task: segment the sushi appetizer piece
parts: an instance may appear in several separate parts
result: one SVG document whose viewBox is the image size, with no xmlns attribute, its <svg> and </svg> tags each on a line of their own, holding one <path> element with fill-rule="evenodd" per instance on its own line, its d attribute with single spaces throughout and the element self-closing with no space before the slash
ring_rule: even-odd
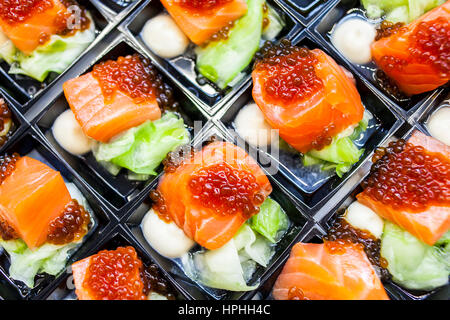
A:
<svg viewBox="0 0 450 320">
<path fill-rule="evenodd" d="M 306 243 L 297 243 L 292 249 L 291 254 L 273 288 L 272 295 L 276 300 L 389 300 L 381 282 L 372 266 L 361 245 L 348 241 L 326 241 L 322 244 Z"/>
<path fill-rule="evenodd" d="M 275 247 L 290 225 L 289 219 L 278 203 L 268 197 L 272 190 L 270 182 L 258 164 L 242 149 L 231 143 L 215 141 L 207 145 L 200 151 L 184 152 L 181 158 L 175 153 L 170 154 L 165 164 L 165 172 L 155 190 L 150 195 L 154 205 L 144 218 L 141 225 L 144 236 L 150 245 L 162 255 L 173 259 L 181 264 L 186 275 L 203 286 L 232 291 L 247 291 L 255 289 L 258 284 L 247 285 L 258 265 L 267 267 L 274 252 Z"/>
<path fill-rule="evenodd" d="M 88 257 L 72 264 L 72 270 L 76 294 L 79 300 L 175 300 L 175 294 L 171 286 L 162 275 L 158 267 L 154 263 L 146 267 L 139 257 L 135 249 L 130 246 L 125 247 L 119 247 L 114 250 L 103 250 L 94 255 Z"/>
<path fill-rule="evenodd" d="M 194 55 L 196 60 L 196 68 L 199 74 L 213 83 L 221 90 L 234 84 L 243 77 L 243 71 L 251 62 L 254 55 L 259 48 L 263 39 L 274 39 L 281 31 L 285 25 L 284 18 L 264 0 L 198 0 L 194 1 L 180 0 L 160 0 L 169 15 L 164 13 L 149 20 L 141 32 L 141 37 L 148 47 L 158 55 L 164 58 L 173 58 L 185 53 L 188 49 L 189 40 L 194 48 L 189 55 Z"/>
<path fill-rule="evenodd" d="M 70 108 L 55 120 L 52 131 L 57 142 L 71 154 L 80 155 L 93 151 L 96 159 L 111 173 L 116 176 L 122 168 L 129 169 L 129 179 L 144 180 L 156 174 L 155 170 L 169 152 L 178 146 L 189 143 L 190 136 L 182 119 L 173 111 L 178 109 L 178 102 L 174 101 L 172 89 L 164 83 L 161 76 L 146 58 L 136 54 L 124 57 L 119 57 L 116 61 L 110 60 L 94 65 L 93 71 L 74 79 L 68 81 L 63 85 L 64 93 Z"/>
<path fill-rule="evenodd" d="M 10 260 L 9 274 L 11 278 L 22 282 L 29 287 L 34 287 L 35 275 L 43 273 L 56 275 L 64 269 L 70 253 L 82 242 L 83 238 L 92 224 L 90 209 L 85 199 L 78 189 L 71 183 L 65 183 L 60 173 L 54 170 L 43 163 L 27 156 L 20 157 L 17 153 L 0 157 L 2 172 L 0 178 L 0 246 L 8 253 Z"/>
<path fill-rule="evenodd" d="M 361 244 L 377 273 L 383 281 L 392 280 L 406 289 L 428 291 L 447 284 L 450 273 L 449 259 L 450 255 L 450 210 L 448 206 L 449 196 L 448 184 L 449 174 L 448 147 L 416 130 L 406 144 L 402 139 L 391 143 L 387 148 L 378 150 L 375 155 L 371 175 L 363 182 L 364 191 L 356 196 L 357 200 L 351 204 L 343 215 L 338 216 L 325 239 L 332 241 L 343 239 Z"/>
<path fill-rule="evenodd" d="M 413 95 L 430 91 L 446 84 L 449 80 L 449 51 L 448 40 L 450 36 L 450 2 L 443 0 L 392 1 L 362 0 L 362 4 L 365 9 L 364 14 L 357 14 L 353 12 L 336 24 L 331 32 L 331 42 L 348 60 L 357 65 L 366 65 L 373 60 L 378 68 L 374 74 L 375 80 L 397 100 L 404 100 Z M 371 65 L 363 67 L 372 69 Z"/>
<path fill-rule="evenodd" d="M 5 60 L 10 66 L 9 74 L 22 74 L 43 82 L 50 73 L 62 73 L 95 39 L 95 24 L 88 11 L 83 9 L 73 0 L 0 0 L 0 59 Z"/>
<path fill-rule="evenodd" d="M 0 147 L 4 145 L 14 131 L 15 127 L 14 121 L 12 119 L 12 113 L 3 97 L 0 97 Z"/>
<path fill-rule="evenodd" d="M 267 123 L 271 128 L 279 131 L 279 136 L 293 148 L 303 154 L 303 165 L 321 164 L 325 170 L 333 168 L 339 176 L 350 170 L 352 165 L 358 161 L 363 152 L 352 141 L 357 138 L 366 130 L 370 116 L 366 114 L 358 92 L 354 83 L 343 68 L 338 65 L 335 61 L 320 49 L 311 50 L 291 45 L 289 40 L 284 39 L 277 45 L 267 42 L 259 53 L 252 73 L 253 83 L 252 97 L 261 111 Z"/>
</svg>

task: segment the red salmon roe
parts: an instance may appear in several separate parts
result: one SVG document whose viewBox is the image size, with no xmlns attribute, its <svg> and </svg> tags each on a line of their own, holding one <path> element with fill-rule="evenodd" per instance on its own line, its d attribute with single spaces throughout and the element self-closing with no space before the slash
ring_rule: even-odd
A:
<svg viewBox="0 0 450 320">
<path fill-rule="evenodd" d="M 377 41 L 383 38 L 388 37 L 399 32 L 403 32 L 407 30 L 404 23 L 400 22 L 394 23 L 384 20 L 376 30 L 377 32 L 375 39 Z"/>
<path fill-rule="evenodd" d="M 362 244 L 353 242 L 348 240 L 349 239 L 337 239 L 333 241 L 324 241 L 324 245 L 326 250 L 331 254 L 335 254 L 340 255 L 346 253 L 348 247 L 352 247 L 356 249 L 360 249 L 363 250 L 364 248 Z"/>
<path fill-rule="evenodd" d="M 83 287 L 88 289 L 90 293 L 95 300 L 144 300 L 147 298 L 144 292 L 144 283 L 140 276 L 143 269 L 142 261 L 138 257 L 134 248 L 130 246 L 126 247 L 120 247 L 115 250 L 104 250 L 91 257 L 89 266 L 83 283 Z"/>
<path fill-rule="evenodd" d="M 166 206 L 164 198 L 162 195 L 158 190 L 154 190 L 150 191 L 150 198 L 153 202 L 153 208 L 158 215 L 161 219 L 162 220 L 168 223 L 172 221 L 167 209 L 167 204 Z"/>
<path fill-rule="evenodd" d="M 410 37 L 412 44 L 409 48 L 409 51 L 412 57 L 419 62 L 431 65 L 445 76 L 450 72 L 450 22 L 444 18 L 440 17 L 430 22 L 420 22 Z"/>
<path fill-rule="evenodd" d="M 199 11 L 217 9 L 215 8 L 221 7 L 226 4 L 232 1 L 233 0 L 179 0 L 178 2 L 180 6 L 181 6 L 187 9 Z"/>
<path fill-rule="evenodd" d="M 17 239 L 19 238 L 19 236 L 13 227 L 10 226 L 7 222 L 0 218 L 0 238 L 5 241 Z"/>
<path fill-rule="evenodd" d="M 0 156 L 0 185 L 4 182 L 7 177 L 14 171 L 16 163 L 20 158 L 20 155 L 16 153 L 11 154 L 13 155 L 4 154 L 6 155 Z"/>
<path fill-rule="evenodd" d="M 288 300 L 310 300 L 305 296 L 303 291 L 299 288 L 295 286 L 293 287 L 291 287 L 288 292 Z"/>
<path fill-rule="evenodd" d="M 41 13 L 53 7 L 53 2 L 50 0 L 0 0 L 0 15 L 1 19 L 9 24 L 21 23 L 32 17 L 34 14 Z"/>
<path fill-rule="evenodd" d="M 87 231 L 90 220 L 90 215 L 74 198 L 64 209 L 60 216 L 51 221 L 49 228 L 49 232 L 47 236 L 47 242 L 58 245 L 69 243 L 80 240 Z"/>
<path fill-rule="evenodd" d="M 427 152 L 422 146 L 415 146 L 402 140 L 389 143 L 388 148 L 380 148 L 376 150 L 373 159 L 374 163 L 371 169 L 371 173 L 367 179 L 362 184 L 365 193 L 375 200 L 379 201 L 386 205 L 398 210 L 404 210 L 410 212 L 422 212 L 431 206 L 450 206 L 450 162 L 440 154 Z"/>
<path fill-rule="evenodd" d="M 372 265 L 374 266 L 378 274 L 382 280 L 388 280 L 390 276 L 389 272 L 385 268 L 383 259 L 380 254 L 381 246 L 381 240 L 376 238 L 369 232 L 364 230 L 356 229 L 345 220 L 343 215 L 339 215 L 329 230 L 327 234 L 323 239 L 325 241 L 333 241 L 342 240 L 354 243 L 357 243 L 362 245 L 367 256 Z"/>
<path fill-rule="evenodd" d="M 269 97 L 278 100 L 280 99 L 287 102 L 294 101 L 302 101 L 308 98 L 323 87 L 323 83 L 321 79 L 316 76 L 314 66 L 317 62 L 316 58 L 309 49 L 292 46 L 289 40 L 283 39 L 278 46 L 267 41 L 256 57 L 258 62 L 255 65 L 255 70 L 263 71 L 266 74 L 264 86 L 264 90 Z"/>
<path fill-rule="evenodd" d="M 206 207 L 211 208 L 219 215 L 232 215 L 241 212 L 246 217 L 250 217 L 259 212 L 259 207 L 264 201 L 266 197 L 257 191 L 261 188 L 253 174 L 245 170 L 240 170 L 232 167 L 226 163 L 220 163 L 208 166 L 197 171 L 190 179 L 188 185 L 194 199 Z"/>
<path fill-rule="evenodd" d="M 8 122 L 12 125 L 11 126 L 8 132 L 4 135 L 0 136 L 0 146 L 4 145 L 5 143 L 8 139 L 12 131 L 11 128 L 13 127 L 12 118 L 12 114 L 8 106 L 3 98 L 0 98 L 0 132 L 2 132 L 5 128 Z"/>
<path fill-rule="evenodd" d="M 166 297 L 169 300 L 174 300 L 176 299 L 173 288 L 168 281 L 164 279 L 157 265 L 152 263 L 149 267 L 141 271 L 141 278 L 143 279 L 144 285 L 143 291 L 146 296 L 152 292 L 155 292 Z"/>
</svg>

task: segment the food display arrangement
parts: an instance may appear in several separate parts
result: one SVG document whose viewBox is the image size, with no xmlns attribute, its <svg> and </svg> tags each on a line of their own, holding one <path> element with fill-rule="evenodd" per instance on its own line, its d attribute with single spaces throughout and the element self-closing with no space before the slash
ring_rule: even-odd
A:
<svg viewBox="0 0 450 320">
<path fill-rule="evenodd" d="M 414 300 L 449 299 L 450 249 L 450 34 L 450 1 L 440 0 L 317 0 L 313 1 L 295 0 L 0 0 L 0 298 L 7 300 L 334 300 Z"/>
</svg>

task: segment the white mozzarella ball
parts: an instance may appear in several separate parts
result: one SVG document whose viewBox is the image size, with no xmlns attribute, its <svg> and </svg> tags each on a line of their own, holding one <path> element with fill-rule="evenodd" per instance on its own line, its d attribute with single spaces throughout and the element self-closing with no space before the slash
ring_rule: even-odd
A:
<svg viewBox="0 0 450 320">
<path fill-rule="evenodd" d="M 58 116 L 53 125 L 52 130 L 53 136 L 60 146 L 70 153 L 76 155 L 81 155 L 86 153 L 92 150 L 96 143 L 92 138 L 86 136 L 71 110 L 69 109 Z"/>
<path fill-rule="evenodd" d="M 161 14 L 147 21 L 141 32 L 141 36 L 145 44 L 155 53 L 161 57 L 166 58 L 172 58 L 184 53 L 189 45 L 189 41 L 185 34 L 181 30 L 170 16 L 166 14 Z"/>
<path fill-rule="evenodd" d="M 353 19 L 348 19 L 337 25 L 331 37 L 331 41 L 333 44 L 347 59 L 356 64 L 366 64 L 372 60 L 371 53 L 371 44 L 374 42 L 376 34 L 376 30 L 374 25 L 360 18 L 351 18 Z"/>
<path fill-rule="evenodd" d="M 145 216 L 141 224 L 141 229 L 146 240 L 152 248 L 162 255 L 169 258 L 177 258 L 188 252 L 195 244 L 195 242 L 186 236 L 183 230 L 178 227 L 174 222 L 164 222 L 152 208 Z"/>
<path fill-rule="evenodd" d="M 347 222 L 355 228 L 362 230 L 365 230 L 371 233 L 374 237 L 379 238 L 381 237 L 383 231 L 384 225 L 383 219 L 378 216 L 375 212 L 366 206 L 357 201 L 355 201 L 348 207 L 345 213 L 344 217 Z"/>
</svg>

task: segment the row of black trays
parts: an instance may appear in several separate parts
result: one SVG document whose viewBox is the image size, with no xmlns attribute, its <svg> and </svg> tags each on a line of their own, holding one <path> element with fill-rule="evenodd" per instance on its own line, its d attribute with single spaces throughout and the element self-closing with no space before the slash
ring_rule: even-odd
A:
<svg viewBox="0 0 450 320">
<path fill-rule="evenodd" d="M 233 299 L 270 298 L 271 287 L 289 255 L 290 248 L 297 242 L 319 242 L 339 209 L 346 205 L 358 190 L 359 184 L 369 172 L 374 149 L 380 145 L 386 145 L 389 139 L 408 136 L 413 128 L 426 132 L 425 120 L 447 96 L 449 88 L 443 88 L 412 100 L 406 107 L 395 102 L 356 66 L 347 61 L 331 44 L 327 34 L 334 24 L 353 6 L 358 5 L 359 1 L 340 0 L 328 1 L 291 1 L 269 0 L 270 4 L 285 14 L 289 26 L 282 32 L 296 45 L 322 49 L 355 75 L 358 90 L 365 106 L 374 116 L 376 128 L 364 145 L 365 151 L 359 162 L 342 178 L 331 176 L 312 187 L 302 181 L 302 177 L 293 169 L 298 157 L 280 161 L 270 158 L 267 153 L 250 146 L 233 133 L 233 121 L 240 108 L 251 101 L 251 81 L 248 68 L 246 79 L 215 101 L 205 99 L 203 89 L 195 81 L 176 69 L 171 61 L 157 57 L 145 45 L 139 37 L 140 30 L 147 19 L 162 11 L 159 1 L 135 1 L 123 8 L 112 3 L 126 3 L 115 0 L 98 2 L 93 0 L 89 4 L 94 6 L 106 24 L 94 43 L 71 67 L 33 98 L 26 100 L 14 86 L 22 87 L 13 80 L 5 78 L 1 84 L 8 89 L 0 92 L 11 107 L 16 125 L 15 132 L 1 149 L 1 154 L 17 151 L 23 155 L 33 151 L 33 155 L 60 171 L 66 180 L 74 182 L 87 198 L 95 213 L 96 223 L 81 246 L 69 259 L 68 268 L 56 277 L 38 276 L 38 286 L 30 290 L 8 277 L 8 259 L 5 253 L 0 254 L 0 296 L 5 299 L 75 299 L 69 264 L 104 249 L 113 249 L 118 246 L 129 245 L 135 247 L 145 264 L 156 263 L 177 292 L 180 299 Z M 269 162 L 280 170 L 269 177 L 274 190 L 272 196 L 285 210 L 293 223 L 290 230 L 277 247 L 277 251 L 268 267 L 257 270 L 252 280 L 261 284 L 258 290 L 247 292 L 228 292 L 220 290 L 206 290 L 188 278 L 177 263 L 160 255 L 145 241 L 139 226 L 145 214 L 152 205 L 148 193 L 156 186 L 163 168 L 159 168 L 159 175 L 145 182 L 131 182 L 123 175 L 114 178 L 100 166 L 91 155 L 80 157 L 73 156 L 60 147 L 52 136 L 51 127 L 57 116 L 68 107 L 61 87 L 65 81 L 90 71 L 95 63 L 136 52 L 150 59 L 173 89 L 180 106 L 180 114 L 193 133 L 194 122 L 200 121 L 201 127 L 192 138 L 191 144 L 198 148 L 212 136 L 242 145 L 264 168 Z M 385 283 L 388 293 L 393 299 L 419 299 L 448 297 L 448 286 L 430 293 L 408 292 L 391 283 Z M 18 101 L 12 99 L 10 92 Z"/>
</svg>

